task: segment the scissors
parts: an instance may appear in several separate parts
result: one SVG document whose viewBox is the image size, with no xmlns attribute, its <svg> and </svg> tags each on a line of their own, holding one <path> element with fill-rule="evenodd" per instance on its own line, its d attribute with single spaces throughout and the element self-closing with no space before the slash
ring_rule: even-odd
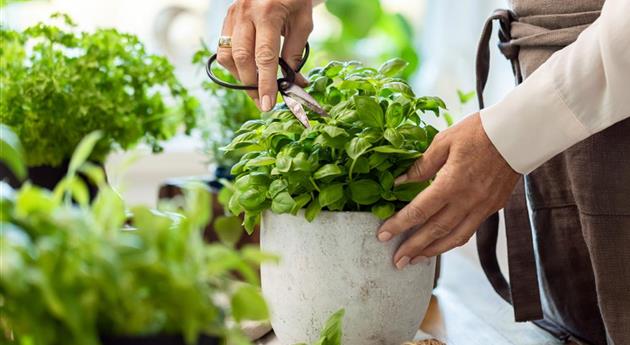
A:
<svg viewBox="0 0 630 345">
<path fill-rule="evenodd" d="M 303 56 L 295 71 L 292 69 L 284 59 L 279 58 L 279 64 L 284 73 L 284 77 L 277 80 L 278 85 L 278 89 L 282 96 L 285 103 L 293 114 L 305 128 L 310 128 L 309 120 L 304 107 L 305 107 L 322 116 L 329 116 L 326 112 L 316 100 L 302 88 L 295 83 L 296 74 L 301 70 L 309 56 L 310 50 L 309 44 L 307 42 Z M 229 83 L 220 79 L 213 74 L 212 69 L 212 65 L 217 59 L 216 53 L 210 57 L 206 66 L 206 72 L 211 80 L 221 86 L 232 89 L 241 90 L 258 90 L 258 85 L 242 85 Z"/>
</svg>

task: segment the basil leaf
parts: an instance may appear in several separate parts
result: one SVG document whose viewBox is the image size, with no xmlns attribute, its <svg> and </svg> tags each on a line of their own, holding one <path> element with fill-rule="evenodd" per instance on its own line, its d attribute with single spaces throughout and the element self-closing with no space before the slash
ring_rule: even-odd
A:
<svg viewBox="0 0 630 345">
<path fill-rule="evenodd" d="M 321 167 L 314 173 L 313 177 L 316 179 L 322 179 L 327 177 L 338 176 L 342 175 L 343 173 L 342 169 L 336 164 L 332 163 L 325 165 Z"/>
<path fill-rule="evenodd" d="M 378 70 L 379 73 L 385 76 L 392 77 L 399 75 L 409 64 L 409 63 L 403 60 L 398 58 L 394 58 L 387 61 L 380 66 Z"/>
<path fill-rule="evenodd" d="M 343 184 L 339 183 L 337 184 L 333 184 L 325 187 L 320 191 L 318 200 L 321 207 L 326 207 L 335 203 L 343 199 L 344 195 Z"/>
<path fill-rule="evenodd" d="M 350 182 L 349 186 L 351 198 L 351 200 L 361 205 L 368 205 L 372 204 L 376 202 L 380 199 L 381 193 L 381 188 L 380 184 L 372 180 L 366 179 Z"/>
<path fill-rule="evenodd" d="M 315 199 L 311 201 L 311 202 L 308 206 L 305 211 L 305 217 L 307 221 L 312 222 L 319 214 L 320 213 L 322 208 L 320 204 L 318 199 Z"/>
<path fill-rule="evenodd" d="M 358 119 L 362 122 L 367 126 L 371 127 L 382 128 L 384 125 L 384 118 L 383 111 L 380 106 L 372 97 L 366 96 L 355 96 L 354 98 L 357 114 Z"/>
<path fill-rule="evenodd" d="M 271 207 L 272 212 L 279 214 L 284 213 L 291 213 L 294 208 L 296 203 L 295 201 L 288 192 L 281 192 L 274 197 L 272 202 Z"/>
<path fill-rule="evenodd" d="M 395 212 L 395 207 L 393 203 L 387 202 L 389 203 L 382 203 L 372 206 L 371 211 L 374 215 L 376 215 L 379 219 L 384 220 L 392 216 Z"/>
<path fill-rule="evenodd" d="M 351 159 L 355 160 L 366 152 L 370 148 L 371 144 L 367 140 L 363 138 L 355 137 L 346 145 L 346 153 Z"/>
<path fill-rule="evenodd" d="M 399 148 L 403 145 L 404 141 L 404 138 L 402 134 L 401 134 L 396 130 L 391 128 L 387 128 L 384 133 L 384 135 L 385 139 L 391 143 L 394 147 Z"/>
</svg>

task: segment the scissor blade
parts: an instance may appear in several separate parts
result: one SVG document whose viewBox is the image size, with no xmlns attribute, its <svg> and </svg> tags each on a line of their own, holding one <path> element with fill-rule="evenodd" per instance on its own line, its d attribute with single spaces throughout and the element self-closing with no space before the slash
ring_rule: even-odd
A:
<svg viewBox="0 0 630 345">
<path fill-rule="evenodd" d="M 292 84 L 283 92 L 288 96 L 292 98 L 310 109 L 314 112 L 322 116 L 329 116 L 326 112 L 316 100 L 302 88 L 294 84 Z"/>
<path fill-rule="evenodd" d="M 304 109 L 301 103 L 291 97 L 287 95 L 283 97 L 286 105 L 288 106 L 290 110 L 298 120 L 302 123 L 305 128 L 310 128 L 310 124 L 308 118 Z"/>
</svg>

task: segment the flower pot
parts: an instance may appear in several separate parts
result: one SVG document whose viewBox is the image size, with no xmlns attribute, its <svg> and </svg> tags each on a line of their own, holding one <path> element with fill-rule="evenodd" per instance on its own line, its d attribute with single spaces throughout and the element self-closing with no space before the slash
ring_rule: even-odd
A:
<svg viewBox="0 0 630 345">
<path fill-rule="evenodd" d="M 282 345 L 288 345 L 305 342 L 310 343 L 318 339 L 320 330 L 330 315 L 342 307 L 346 312 L 343 322 L 343 345 L 398 345 L 413 338 L 426 311 L 432 292 L 435 267 L 435 260 L 431 259 L 428 263 L 409 266 L 401 271 L 396 270 L 392 262 L 393 255 L 402 239 L 398 238 L 384 244 L 376 240 L 376 233 L 381 221 L 370 213 L 358 212 L 323 212 L 310 224 L 300 213 L 296 216 L 267 212 L 263 215 L 261 230 L 261 250 L 280 255 L 281 261 L 278 265 L 266 264 L 261 267 L 262 289 L 271 311 L 271 322 L 275 332 Z"/>
<path fill-rule="evenodd" d="M 186 343 L 184 339 L 181 335 L 154 335 L 150 336 L 121 336 L 101 337 L 101 345 L 219 345 L 221 341 L 217 338 L 203 335 L 199 337 L 196 343 L 190 344 Z"/>
</svg>

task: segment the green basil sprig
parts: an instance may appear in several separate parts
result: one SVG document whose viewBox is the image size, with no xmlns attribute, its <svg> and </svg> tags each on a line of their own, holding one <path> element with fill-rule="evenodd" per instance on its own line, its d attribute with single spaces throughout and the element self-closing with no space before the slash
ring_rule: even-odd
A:
<svg viewBox="0 0 630 345">
<path fill-rule="evenodd" d="M 264 210 L 271 209 L 274 213 L 295 213 L 304 208 L 306 218 L 311 222 L 321 210 L 338 211 L 370 211 L 382 219 L 389 218 L 429 184 L 415 182 L 394 186 L 395 178 L 404 173 L 427 148 L 438 131 L 422 119 L 426 112 L 433 112 L 437 117 L 445 107 L 443 100 L 435 97 L 417 97 L 405 81 L 396 77 L 407 64 L 398 58 L 385 63 L 378 69 L 364 67 L 356 62 L 332 62 L 309 73 L 310 86 L 306 90 L 323 105 L 331 117 L 322 117 L 309 111 L 310 129 L 304 128 L 294 117 L 285 105 L 281 104 L 270 112 L 263 114 L 263 119 L 249 121 L 243 124 L 230 144 L 224 148 L 226 155 L 242 156 L 231 172 L 236 178 L 228 207 L 233 214 L 245 214 L 244 226 L 251 232 Z"/>
</svg>

